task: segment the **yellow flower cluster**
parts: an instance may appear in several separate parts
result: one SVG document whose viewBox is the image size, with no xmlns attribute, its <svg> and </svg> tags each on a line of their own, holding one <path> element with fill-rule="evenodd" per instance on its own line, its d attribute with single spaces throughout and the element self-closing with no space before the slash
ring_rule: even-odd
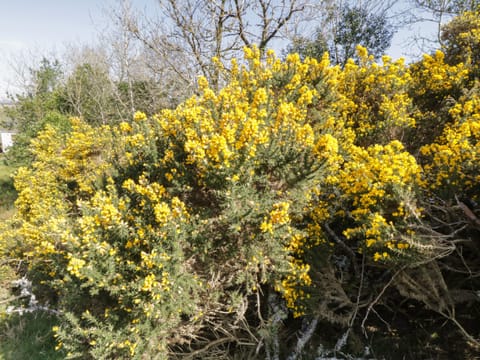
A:
<svg viewBox="0 0 480 360">
<path fill-rule="evenodd" d="M 133 116 L 134 120 L 135 121 L 139 122 L 147 119 L 147 118 L 146 114 L 140 111 L 136 111 Z"/>
<path fill-rule="evenodd" d="M 279 202 L 281 203 L 276 203 L 273 205 L 273 209 L 270 213 L 270 222 L 274 225 L 284 225 L 288 223 L 289 223 L 290 219 L 288 212 L 290 204 L 286 202 Z"/>
<path fill-rule="evenodd" d="M 72 129 L 66 136 L 50 125 L 33 140 L 31 150 L 36 160 L 31 168 L 20 168 L 15 179 L 15 185 L 19 194 L 16 204 L 20 221 L 16 233 L 22 237 L 22 247 L 32 258 L 32 263 L 41 262 L 52 253 L 67 255 L 64 247 L 73 241 L 78 243 L 78 238 L 71 233 L 68 224 L 69 214 L 78 210 L 82 197 L 91 196 L 95 193 L 95 187 L 100 175 L 107 173 L 111 167 L 100 154 L 104 151 L 108 152 L 111 147 L 111 138 L 108 127 L 95 129 L 74 117 L 71 121 Z M 97 205 L 102 208 L 104 219 L 114 220 L 115 211 L 108 202 L 108 197 L 103 194 L 104 199 L 100 199 L 101 194 L 96 194 Z M 100 218 L 92 218 L 93 222 L 100 223 Z M 65 196 L 66 187 L 69 192 L 69 197 Z M 72 271 L 76 273 L 78 269 L 74 266 Z M 92 231 L 85 225 L 87 233 Z M 48 272 L 54 273 L 53 269 Z"/>
<path fill-rule="evenodd" d="M 375 62 L 373 56 L 369 56 L 365 48 L 358 46 L 357 51 L 360 60 L 358 64 L 352 60 L 348 61 L 343 72 L 338 76 L 338 88 L 344 98 L 343 102 L 338 102 L 339 109 L 346 124 L 354 130 L 360 145 L 374 142 L 383 143 L 396 139 L 403 129 L 415 126 L 415 120 L 410 116 L 411 100 L 408 94 L 408 89 L 411 82 L 411 77 L 403 59 L 393 61 L 388 56 L 384 56 L 380 65 Z"/>
<path fill-rule="evenodd" d="M 445 55 L 442 51 L 438 50 L 432 55 L 425 54 L 422 61 L 415 64 L 410 67 L 410 72 L 413 79 L 414 97 L 427 96 L 435 96 L 436 93 L 448 93 L 455 87 L 459 87 L 467 78 L 469 71 L 462 62 L 456 65 L 450 65 L 445 63 Z"/>
<path fill-rule="evenodd" d="M 93 219 L 96 226 L 107 228 L 114 226 L 118 224 L 122 221 L 121 213 L 116 204 L 113 203 L 114 200 L 111 195 L 104 192 L 97 192 L 92 198 L 91 206 L 92 206 L 96 209 L 96 213 Z"/>
<path fill-rule="evenodd" d="M 413 187 L 420 179 L 421 168 L 417 163 L 414 157 L 404 150 L 402 144 L 398 141 L 394 141 L 384 146 L 380 145 L 374 145 L 366 149 L 358 147 L 353 148 L 355 151 L 351 153 L 351 157 L 350 161 L 346 162 L 339 176 L 339 186 L 348 197 L 350 197 L 355 208 L 352 212 L 352 216 L 361 216 L 369 213 L 381 201 L 393 195 L 390 190 L 396 186 L 403 187 Z"/>
<path fill-rule="evenodd" d="M 349 145 L 343 159 L 342 166 L 326 179 L 323 189 L 335 189 L 336 194 L 323 194 L 321 186 L 313 192 L 312 202 L 316 203 L 310 211 L 309 216 L 311 220 L 307 227 L 309 236 L 316 240 L 318 244 L 326 244 L 328 236 L 324 231 L 323 226 L 325 222 L 344 221 L 347 210 L 350 221 L 342 229 L 342 234 L 348 239 L 357 241 L 356 246 L 359 251 L 375 249 L 384 249 L 379 253 L 386 254 L 379 259 L 378 255 L 373 256 L 374 261 L 387 259 L 388 250 L 404 250 L 408 248 L 398 234 L 405 230 L 409 218 L 417 216 L 420 211 L 411 203 L 408 209 L 404 206 L 404 198 L 409 196 L 421 183 L 422 168 L 416 161 L 414 157 L 407 152 L 399 141 L 395 140 L 383 145 L 376 144 L 366 147 L 362 147 L 355 145 Z"/>
<path fill-rule="evenodd" d="M 449 124 L 445 127 L 441 136 L 434 143 L 423 146 L 421 149 L 422 154 L 431 160 L 424 165 L 427 180 L 426 185 L 432 189 L 443 188 L 459 188 L 463 193 L 478 187 L 480 180 L 480 97 L 476 94 L 462 103 L 458 103 L 450 109 L 450 115 L 454 118 L 453 123 Z"/>
<path fill-rule="evenodd" d="M 83 277 L 80 272 L 80 270 L 84 267 L 86 262 L 82 259 L 78 259 L 73 257 L 71 257 L 67 266 L 67 270 L 73 275 L 81 279 Z"/>
<path fill-rule="evenodd" d="M 450 63 L 465 63 L 466 67 L 477 68 L 478 70 L 478 61 L 480 57 L 480 12 L 477 6 L 477 11 L 465 11 L 462 15 L 455 18 L 449 23 L 444 26 L 442 30 L 443 31 L 442 38 L 445 50 L 448 54 Z"/>
<path fill-rule="evenodd" d="M 286 301 L 287 307 L 293 311 L 293 316 L 298 317 L 304 315 L 305 307 L 299 303 L 299 301 L 310 296 L 303 288 L 310 286 L 312 281 L 309 275 L 310 265 L 306 264 L 299 260 L 292 260 L 290 263 L 290 270 L 288 275 L 280 282 L 275 287 L 276 291 L 281 292 Z"/>
<path fill-rule="evenodd" d="M 108 126 L 97 129 L 88 125 L 76 118 L 72 118 L 72 130 L 68 135 L 65 142 L 65 146 L 61 149 L 60 156 L 57 156 L 57 162 L 64 164 L 59 169 L 58 176 L 62 179 L 77 183 L 80 191 L 92 194 L 94 190 L 92 186 L 102 174 L 108 172 L 110 166 L 100 154 L 105 151 L 108 152 L 112 147 L 112 140 Z"/>
<path fill-rule="evenodd" d="M 307 120 L 308 108 L 316 102 L 320 95 L 312 85 L 312 78 L 328 74 L 335 77 L 336 71 L 331 68 L 326 60 L 318 62 L 312 58 L 302 64 L 298 56 L 289 56 L 284 64 L 270 52 L 265 63 L 260 62 L 258 50 L 246 48 L 245 53 L 246 59 L 250 61 L 250 68 L 238 65 L 236 61 L 232 62 L 230 73 L 230 82 L 215 95 L 205 78 L 199 78 L 200 96 L 191 98 L 175 110 L 165 110 L 156 118 L 165 135 L 173 138 L 184 137 L 184 148 L 178 149 L 174 141 L 170 142 L 171 148 L 167 150 L 164 162 L 172 161 L 172 154 L 185 151 L 187 158 L 186 163 L 197 167 L 201 179 L 212 169 L 224 171 L 229 168 L 235 168 L 246 160 L 254 162 L 274 145 L 296 147 L 300 153 L 316 147 L 319 152 L 327 146 L 327 152 L 334 151 L 336 147 L 332 144 L 334 140 L 316 136 L 316 128 Z M 286 84 L 279 93 L 274 91 L 272 85 L 273 74 L 279 77 L 285 77 Z M 329 152 L 320 154 L 328 159 Z"/>
</svg>

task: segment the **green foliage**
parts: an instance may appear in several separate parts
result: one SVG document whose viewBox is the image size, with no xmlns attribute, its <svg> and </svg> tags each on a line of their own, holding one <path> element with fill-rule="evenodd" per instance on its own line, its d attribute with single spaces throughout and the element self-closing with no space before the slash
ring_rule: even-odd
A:
<svg viewBox="0 0 480 360">
<path fill-rule="evenodd" d="M 63 73 L 60 62 L 56 59 L 51 60 L 44 57 L 41 61 L 38 69 L 29 69 L 32 77 L 32 82 L 30 90 L 28 96 L 33 96 L 37 95 L 41 96 L 49 94 L 53 92 L 57 88 L 58 84 L 61 79 Z"/>
<path fill-rule="evenodd" d="M 334 36 L 331 52 L 335 63 L 344 65 L 350 57 L 354 59 L 356 46 L 361 45 L 367 49 L 369 53 L 377 59 L 381 57 L 389 46 L 394 33 L 393 29 L 386 18 L 382 16 L 371 14 L 366 10 L 361 8 L 345 6 L 341 10 L 340 18 Z"/>
<path fill-rule="evenodd" d="M 5 129 L 13 129 L 14 127 L 14 125 L 12 119 L 8 116 L 7 112 L 9 112 L 7 110 L 10 105 L 11 104 L 3 104 L 5 105 L 0 105 L 0 128 Z"/>
<path fill-rule="evenodd" d="M 312 38 L 301 36 L 295 37 L 292 42 L 287 48 L 285 52 L 287 53 L 298 53 L 303 61 L 307 57 L 321 59 L 324 53 L 329 51 L 329 47 L 325 38 L 320 28 L 316 30 Z"/>
<path fill-rule="evenodd" d="M 2 316 L 0 319 L 0 360 L 6 360 L 33 359 L 31 358 L 50 360 L 59 360 L 65 358 L 65 354 L 55 350 L 55 339 L 53 335 L 52 329 L 59 321 L 56 317 L 39 313 L 34 314 L 14 315 Z"/>
<path fill-rule="evenodd" d="M 35 139 L 38 133 L 49 125 L 53 126 L 64 132 L 69 131 L 70 125 L 68 119 L 73 116 L 81 118 L 88 123 L 97 126 L 108 124 L 117 124 L 120 120 L 130 116 L 135 108 L 151 113 L 159 111 L 162 107 L 165 94 L 154 92 L 156 88 L 154 80 L 141 80 L 129 82 L 116 81 L 112 79 L 107 69 L 97 64 L 85 63 L 76 66 L 71 74 L 64 74 L 62 64 L 57 60 L 51 60 L 44 58 L 36 69 L 30 69 L 30 78 L 31 84 L 26 88 L 24 93 L 13 98 L 13 106 L 4 109 L 6 120 L 13 119 L 9 125 L 17 131 L 16 138 L 13 146 L 8 153 L 7 160 L 10 164 L 21 165 L 29 164 L 32 160 L 32 155 L 29 150 L 30 142 Z"/>
<path fill-rule="evenodd" d="M 296 37 L 287 48 L 287 53 L 298 53 L 303 60 L 306 56 L 321 59 L 325 52 L 329 52 L 332 63 L 345 66 L 348 60 L 352 58 L 358 60 L 356 51 L 356 47 L 360 45 L 366 49 L 377 60 L 384 54 L 385 50 L 389 47 L 395 30 L 385 17 L 369 13 L 367 10 L 359 7 L 350 7 L 346 5 L 339 9 L 338 19 L 331 19 L 335 24 L 333 27 L 333 33 L 329 36 L 324 34 L 324 32 L 321 28 L 317 28 L 311 38 L 305 37 Z"/>
<path fill-rule="evenodd" d="M 68 78 L 64 86 L 62 86 L 61 91 L 66 100 L 66 112 L 72 115 L 78 116 L 84 119 L 88 123 L 97 125 L 104 124 L 108 122 L 114 122 L 119 115 L 115 106 L 117 105 L 114 101 L 114 95 L 111 89 L 111 82 L 107 70 L 95 64 L 85 63 L 76 67 L 73 72 Z"/>
<path fill-rule="evenodd" d="M 11 164 L 19 165 L 28 164 L 31 160 L 31 155 L 28 149 L 31 139 L 48 124 L 64 128 L 68 127 L 68 123 L 65 108 L 65 100 L 59 89 L 63 72 L 59 61 L 43 58 L 38 68 L 30 70 L 31 76 L 31 84 L 24 94 L 19 95 L 13 99 L 14 105 L 6 109 L 7 115 L 14 120 L 14 127 L 17 132 L 14 144 L 6 155 L 6 160 Z"/>
<path fill-rule="evenodd" d="M 0 219 L 5 219 L 13 208 L 14 204 L 17 194 L 13 184 L 13 176 L 15 168 L 4 165 L 3 156 L 0 156 Z"/>
<path fill-rule="evenodd" d="M 16 134 L 14 143 L 13 144 L 5 155 L 5 162 L 10 165 L 18 167 L 18 166 L 31 164 L 32 159 L 32 155 L 29 148 L 31 142 L 41 130 L 45 129 L 48 126 L 52 126 L 62 131 L 69 131 L 70 125 L 67 116 L 54 110 L 46 112 L 37 122 L 33 121 L 27 129 Z"/>
</svg>

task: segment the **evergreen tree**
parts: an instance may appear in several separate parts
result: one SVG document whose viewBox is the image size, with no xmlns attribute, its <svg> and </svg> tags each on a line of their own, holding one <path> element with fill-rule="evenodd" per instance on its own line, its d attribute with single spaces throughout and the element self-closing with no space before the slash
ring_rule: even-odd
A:
<svg viewBox="0 0 480 360">
<path fill-rule="evenodd" d="M 325 51 L 329 51 L 332 62 L 344 66 L 349 58 L 356 58 L 356 46 L 360 45 L 366 48 L 371 55 L 376 59 L 380 57 L 390 45 L 394 32 L 394 28 L 385 17 L 369 13 L 367 10 L 359 7 L 352 7 L 346 6 L 341 8 L 338 16 L 332 15 L 330 22 L 332 23 L 332 34 L 329 35 L 324 33 L 321 28 L 317 28 L 315 32 L 311 38 L 301 36 L 294 38 L 291 45 L 287 48 L 287 52 L 291 53 L 298 52 L 301 58 L 309 57 L 320 58 Z"/>
</svg>

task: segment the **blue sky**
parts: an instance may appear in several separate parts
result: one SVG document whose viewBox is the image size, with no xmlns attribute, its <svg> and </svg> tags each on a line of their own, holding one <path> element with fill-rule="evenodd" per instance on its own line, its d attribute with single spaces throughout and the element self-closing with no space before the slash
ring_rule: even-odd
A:
<svg viewBox="0 0 480 360">
<path fill-rule="evenodd" d="M 94 41 L 99 29 L 103 29 L 108 25 L 105 10 L 116 4 L 119 0 L 13 0 L 0 0 L 0 99 L 5 99 L 6 90 L 13 90 L 14 74 L 12 73 L 11 64 L 19 54 L 27 52 L 32 53 L 39 52 L 40 56 L 49 51 L 60 51 L 66 44 L 90 43 Z M 397 34 L 393 40 L 393 44 L 389 52 L 392 57 L 397 58 L 406 54 L 404 50 L 406 33 L 404 31 Z M 134 6 L 142 9 L 149 5 L 155 4 L 156 0 L 133 0 Z"/>
<path fill-rule="evenodd" d="M 97 8 L 100 9 L 98 1 L 90 0 L 18 0 L 14 1 L 2 0 L 0 4 L 0 44 L 15 47 L 40 45 L 45 46 L 64 41 L 69 41 L 77 39 L 87 40 L 93 35 L 92 20 L 90 16 Z"/>
<path fill-rule="evenodd" d="M 67 43 L 83 42 L 92 42 L 95 37 L 95 23 L 100 24 L 103 18 L 101 9 L 106 5 L 114 4 L 114 0 L 101 1 L 89 0 L 0 0 L 0 99 L 4 98 L 5 92 L 12 81 L 13 74 L 10 65 L 20 53 L 28 51 L 44 51 L 59 48 Z"/>
</svg>

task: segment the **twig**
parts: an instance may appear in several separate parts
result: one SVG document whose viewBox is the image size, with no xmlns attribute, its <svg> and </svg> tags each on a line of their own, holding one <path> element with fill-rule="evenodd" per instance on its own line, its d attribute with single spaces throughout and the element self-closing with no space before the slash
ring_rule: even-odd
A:
<svg viewBox="0 0 480 360">
<path fill-rule="evenodd" d="M 200 354 L 206 351 L 210 348 L 214 346 L 216 346 L 220 344 L 236 340 L 235 338 L 228 337 L 226 338 L 218 339 L 210 342 L 204 347 L 200 349 L 194 351 L 187 355 L 186 359 L 192 359 L 196 357 L 196 355 Z"/>
<path fill-rule="evenodd" d="M 8 303 L 12 301 L 19 300 L 17 299 L 25 298 L 29 296 L 28 294 L 23 294 L 25 295 L 21 295 L 13 297 L 12 297 L 8 299 L 0 301 L 0 304 L 3 304 Z"/>
<path fill-rule="evenodd" d="M 367 311 L 363 320 L 362 319 L 361 327 L 364 334 L 367 339 L 368 335 L 365 329 L 365 323 L 370 313 L 375 305 L 380 299 L 383 295 L 384 293 L 398 275 L 399 273 L 405 269 L 405 265 L 403 267 L 396 271 L 395 273 L 388 282 L 382 289 L 380 292 L 377 296 L 368 307 Z"/>
<path fill-rule="evenodd" d="M 362 260 L 360 278 L 360 282 L 356 300 L 355 307 L 354 311 L 349 322 L 349 326 L 345 333 L 342 336 L 337 342 L 335 346 L 335 352 L 340 351 L 346 343 L 347 340 L 350 332 L 353 327 L 353 324 L 355 320 L 358 313 L 360 301 L 361 293 L 363 286 L 364 277 L 365 259 L 365 253 L 363 253 Z"/>
<path fill-rule="evenodd" d="M 352 261 L 353 268 L 356 276 L 358 272 L 357 266 L 355 260 L 356 256 L 352 249 L 345 244 L 340 238 L 330 227 L 328 223 L 325 223 L 324 226 L 327 231 L 327 232 L 334 240 L 336 242 L 347 252 Z"/>
</svg>

